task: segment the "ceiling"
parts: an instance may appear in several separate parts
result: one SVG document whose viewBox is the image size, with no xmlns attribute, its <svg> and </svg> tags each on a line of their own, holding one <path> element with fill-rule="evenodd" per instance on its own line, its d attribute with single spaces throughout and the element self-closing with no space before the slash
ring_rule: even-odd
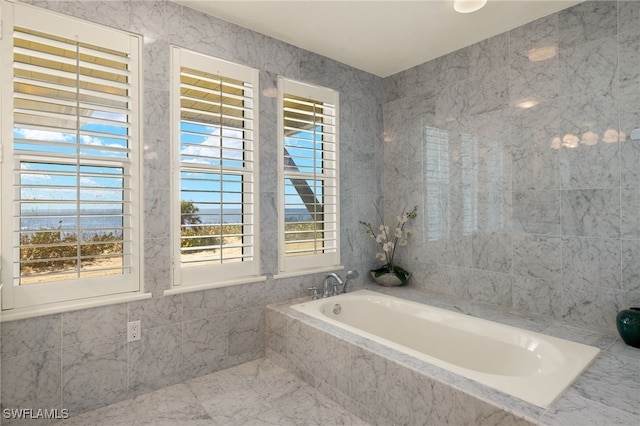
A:
<svg viewBox="0 0 640 426">
<path fill-rule="evenodd" d="M 222 0 L 175 0 L 179 3 L 236 24 L 379 76 L 386 77 L 474 43 L 504 32 L 581 2 L 583 0 L 489 0 L 484 8 L 469 14 L 461 14 L 453 11 L 453 0 Z"/>
</svg>

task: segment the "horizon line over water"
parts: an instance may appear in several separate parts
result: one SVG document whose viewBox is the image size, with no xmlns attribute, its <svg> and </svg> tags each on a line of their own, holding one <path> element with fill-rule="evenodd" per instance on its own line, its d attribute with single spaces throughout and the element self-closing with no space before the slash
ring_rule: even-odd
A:
<svg viewBox="0 0 640 426">
<path fill-rule="evenodd" d="M 23 212 L 20 221 L 20 231 L 27 231 L 54 230 L 58 229 L 68 231 L 76 229 L 77 225 L 76 221 L 77 217 L 75 209 L 47 209 L 47 210 Z M 115 230 L 123 228 L 123 213 L 121 209 L 86 209 L 80 211 L 80 228 L 91 229 Z M 238 209 L 225 209 L 222 222 L 220 219 L 221 212 L 217 209 L 209 209 L 196 212 L 192 215 L 206 217 L 203 224 L 242 223 L 242 211 Z M 297 221 L 308 221 L 312 219 L 307 209 L 287 209 L 285 213 L 288 218 L 292 217 Z"/>
</svg>

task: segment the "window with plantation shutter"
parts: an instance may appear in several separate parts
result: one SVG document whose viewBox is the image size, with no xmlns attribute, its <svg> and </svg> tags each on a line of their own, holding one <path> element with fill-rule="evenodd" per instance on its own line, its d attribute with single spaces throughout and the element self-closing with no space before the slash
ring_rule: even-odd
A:
<svg viewBox="0 0 640 426">
<path fill-rule="evenodd" d="M 283 78 L 279 79 L 279 130 L 280 238 L 279 267 L 281 273 L 336 267 L 340 262 L 339 249 L 338 136 L 338 93 L 330 89 L 310 85 Z"/>
<path fill-rule="evenodd" d="M 260 264 L 259 257 L 257 154 L 258 103 L 257 93 L 258 70 L 183 49 L 174 46 L 172 54 L 174 190 L 173 222 L 174 262 L 174 286 L 186 285 L 207 286 L 225 285 L 234 280 L 250 280 L 258 278 Z"/>
<path fill-rule="evenodd" d="M 14 308 L 139 290 L 140 235 L 139 225 L 138 86 L 139 37 L 27 6 L 3 3 L 3 26 L 10 29 L 3 34 L 2 89 L 2 121 L 3 143 L 2 176 L 3 284 L 8 290 L 3 295 L 4 308 Z"/>
</svg>

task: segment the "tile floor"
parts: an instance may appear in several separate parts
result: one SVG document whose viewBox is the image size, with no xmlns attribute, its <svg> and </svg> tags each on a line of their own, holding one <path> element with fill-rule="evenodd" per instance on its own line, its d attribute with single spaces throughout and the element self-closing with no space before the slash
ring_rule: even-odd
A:
<svg viewBox="0 0 640 426">
<path fill-rule="evenodd" d="M 135 425 L 171 426 L 218 425 L 364 425 L 368 424 L 296 377 L 265 358 L 204 376 L 78 415 L 55 424 L 59 426 L 80 425 L 102 426 Z"/>
</svg>

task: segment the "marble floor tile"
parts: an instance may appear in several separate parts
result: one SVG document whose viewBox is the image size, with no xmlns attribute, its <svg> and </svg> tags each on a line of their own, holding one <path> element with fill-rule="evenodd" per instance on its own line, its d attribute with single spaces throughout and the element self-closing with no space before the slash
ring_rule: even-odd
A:
<svg viewBox="0 0 640 426">
<path fill-rule="evenodd" d="M 360 425 L 364 426 L 368 424 L 296 377 L 265 358 L 250 362 L 125 400 L 57 422 L 55 426 L 82 426 L 159 425 L 163 426 L 238 425 Z"/>
</svg>

